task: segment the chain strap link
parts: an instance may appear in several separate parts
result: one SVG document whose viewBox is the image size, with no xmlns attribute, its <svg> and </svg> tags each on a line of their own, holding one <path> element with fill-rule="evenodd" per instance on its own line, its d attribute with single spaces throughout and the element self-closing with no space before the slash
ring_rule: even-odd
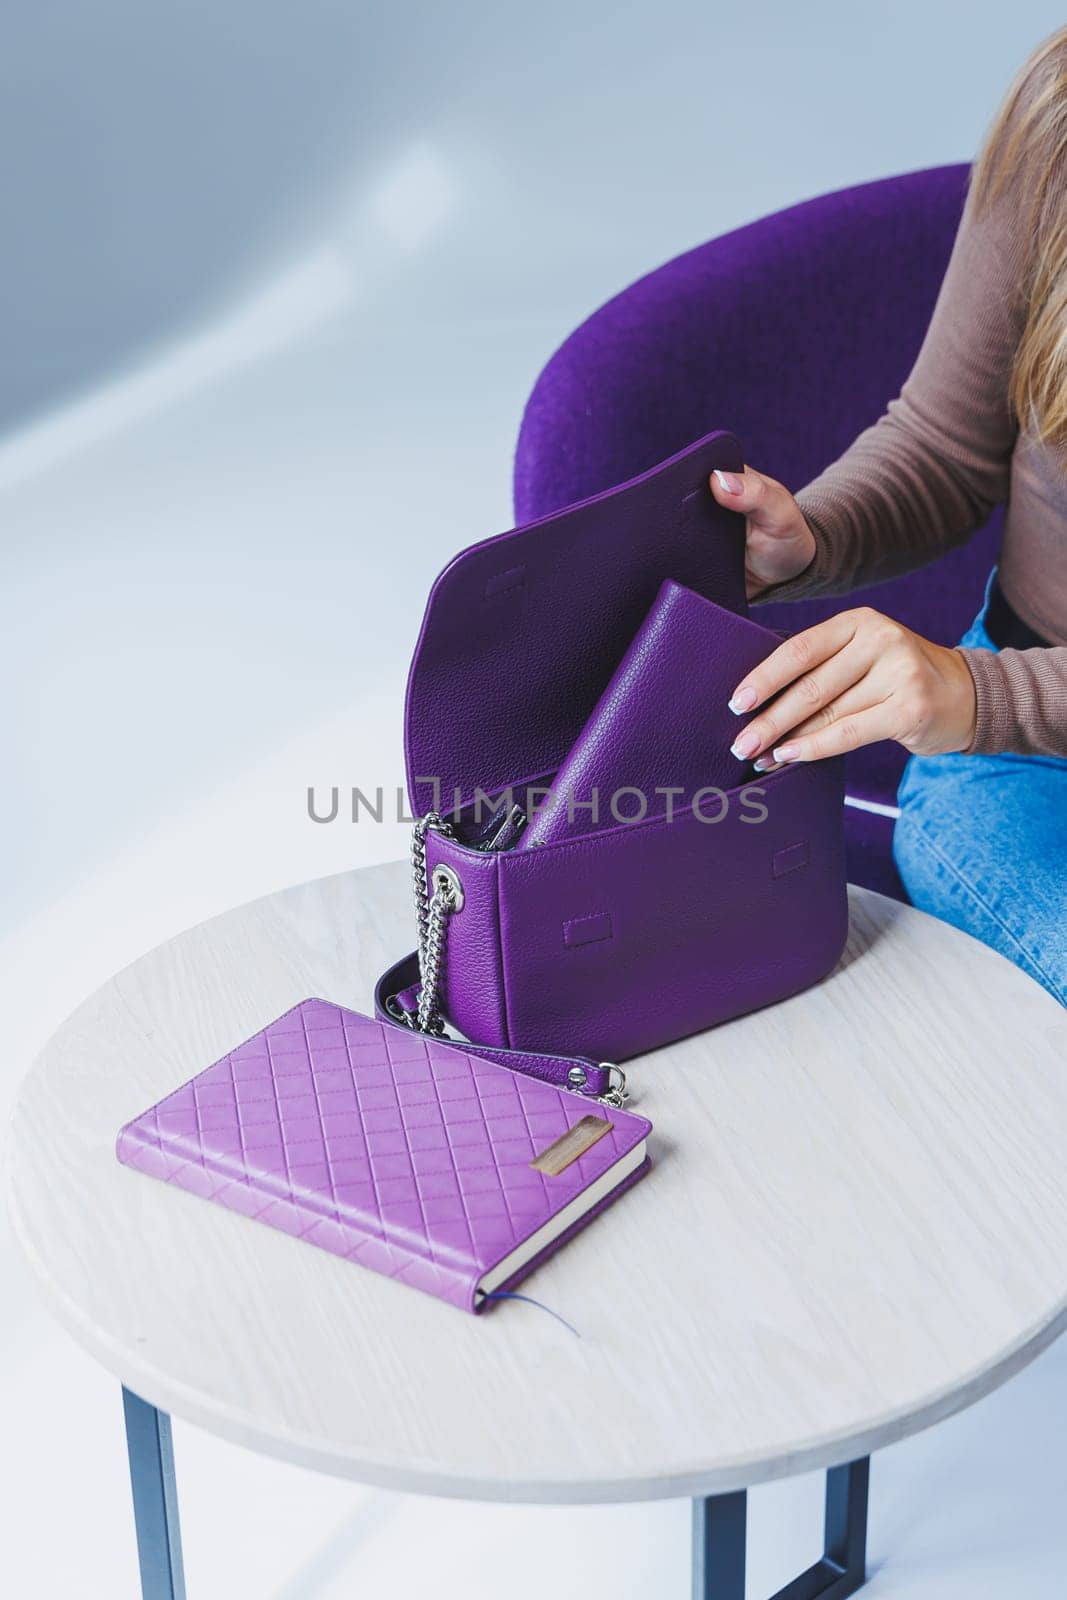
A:
<svg viewBox="0 0 1067 1600">
<path fill-rule="evenodd" d="M 626 1084 L 625 1074 L 615 1063 L 603 1063 L 602 1065 L 608 1066 L 611 1073 L 617 1074 L 617 1080 L 613 1082 L 609 1081 L 609 1086 L 605 1093 L 595 1098 L 600 1103 L 620 1109 L 625 1107 L 630 1097 Z"/>
<path fill-rule="evenodd" d="M 415 823 L 412 836 L 411 861 L 420 983 L 420 989 L 415 1025 L 418 1031 L 439 1036 L 444 1033 L 444 1023 L 438 1008 L 438 995 L 444 958 L 447 918 L 457 907 L 456 891 L 443 875 L 435 882 L 432 895 L 428 893 L 427 880 L 426 836 L 431 829 L 447 836 L 453 836 L 453 829 L 437 812 L 431 812 Z"/>
</svg>

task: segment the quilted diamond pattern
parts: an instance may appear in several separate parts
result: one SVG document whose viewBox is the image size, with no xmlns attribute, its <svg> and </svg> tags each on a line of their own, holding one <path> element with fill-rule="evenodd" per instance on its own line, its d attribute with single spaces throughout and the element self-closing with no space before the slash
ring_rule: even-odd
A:
<svg viewBox="0 0 1067 1600">
<path fill-rule="evenodd" d="M 123 1128 L 116 1143 L 119 1161 L 470 1310 L 478 1280 L 647 1135 L 649 1122 L 468 1054 L 461 1047 L 381 1023 L 321 999 L 305 1000 Z M 559 1176 L 546 1176 L 528 1165 L 536 1155 L 592 1109 L 612 1122 L 611 1130 Z"/>
</svg>

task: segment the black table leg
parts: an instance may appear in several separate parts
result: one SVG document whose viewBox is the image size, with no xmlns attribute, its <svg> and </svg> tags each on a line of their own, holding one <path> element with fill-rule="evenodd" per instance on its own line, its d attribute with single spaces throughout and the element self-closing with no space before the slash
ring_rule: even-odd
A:
<svg viewBox="0 0 1067 1600">
<path fill-rule="evenodd" d="M 870 1457 L 864 1458 L 829 1470 L 826 1476 L 824 1551 L 822 1558 L 775 1594 L 770 1600 L 845 1600 L 866 1582 L 866 1540 Z M 746 1490 L 722 1495 L 697 1498 L 693 1501 L 692 1600 L 745 1600 Z"/>
<path fill-rule="evenodd" d="M 123 1387 L 123 1400 L 143 1600 L 185 1600 L 185 1592 L 170 1417 Z"/>
</svg>

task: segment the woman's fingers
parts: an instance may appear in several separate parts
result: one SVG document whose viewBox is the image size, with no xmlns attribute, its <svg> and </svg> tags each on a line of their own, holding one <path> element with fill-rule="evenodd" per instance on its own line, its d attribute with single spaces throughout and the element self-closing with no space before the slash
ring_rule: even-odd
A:
<svg viewBox="0 0 1067 1600">
<path fill-rule="evenodd" d="M 766 774 L 787 763 L 788 757 L 776 761 L 776 754 L 797 743 L 807 736 L 823 731 L 831 725 L 881 705 L 886 697 L 877 689 L 876 670 L 865 674 L 842 693 L 819 710 L 793 727 L 755 762 L 756 769 Z"/>
<path fill-rule="evenodd" d="M 776 765 L 821 759 L 842 754 L 892 736 L 892 713 L 885 703 L 879 703 L 855 712 L 843 712 L 817 731 L 792 735 L 781 745 L 775 747 L 772 753 Z"/>
<path fill-rule="evenodd" d="M 740 473 L 715 468 L 710 477 L 709 483 L 715 498 L 728 509 L 750 516 L 758 516 L 761 510 L 766 515 L 769 510 L 773 511 L 774 495 L 768 491 L 782 488 L 772 480 L 768 480 L 753 468 L 745 466 Z"/>
<path fill-rule="evenodd" d="M 777 584 L 795 577 L 810 564 L 815 555 L 815 538 L 793 495 L 777 480 L 746 466 L 739 472 L 723 469 L 713 471 L 709 480 L 712 493 L 718 504 L 745 517 L 745 564 L 746 590 L 750 599 Z"/>
<path fill-rule="evenodd" d="M 840 613 L 793 636 L 776 649 L 737 685 L 729 701 L 730 709 L 740 715 L 757 708 L 788 685 L 808 674 L 853 641 L 856 636 L 858 611 Z"/>
<path fill-rule="evenodd" d="M 759 756 L 758 769 L 766 773 L 785 763 L 837 755 L 883 739 L 894 739 L 914 753 L 932 754 L 965 749 L 973 740 L 976 715 L 976 692 L 968 665 L 959 653 L 928 641 L 890 618 L 866 607 L 839 614 L 781 644 L 737 686 L 729 704 L 738 715 L 758 710 L 733 745 L 733 753 L 744 761 Z"/>
<path fill-rule="evenodd" d="M 871 664 L 870 653 L 853 639 L 819 665 L 804 673 L 780 693 L 759 716 L 753 718 L 731 747 L 737 759 L 749 760 L 763 753 L 806 724 L 818 713 L 835 702 L 864 677 Z"/>
<path fill-rule="evenodd" d="M 774 537 L 790 540 L 809 531 L 793 495 L 778 481 L 747 465 L 739 473 L 715 468 L 708 481 L 715 499 L 725 508 L 746 515 L 749 531 L 758 530 Z"/>
</svg>

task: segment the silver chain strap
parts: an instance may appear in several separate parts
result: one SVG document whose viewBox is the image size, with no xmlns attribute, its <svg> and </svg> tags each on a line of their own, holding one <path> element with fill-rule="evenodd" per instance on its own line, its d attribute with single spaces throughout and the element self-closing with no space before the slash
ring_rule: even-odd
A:
<svg viewBox="0 0 1067 1600">
<path fill-rule="evenodd" d="M 445 954 L 448 917 L 463 908 L 463 890 L 457 875 L 447 866 L 440 866 L 434 870 L 432 892 L 428 893 L 426 838 L 430 830 L 454 838 L 453 827 L 435 811 L 415 822 L 412 835 L 411 864 L 420 986 L 417 1010 L 412 1025 L 420 1032 L 440 1036 L 445 1033 L 445 1025 L 438 1008 L 441 975 Z M 609 1069 L 609 1089 L 596 1100 L 621 1109 L 629 1098 L 622 1069 L 611 1063 L 601 1063 Z"/>
<path fill-rule="evenodd" d="M 438 1008 L 438 996 L 444 955 L 447 917 L 462 904 L 461 892 L 454 874 L 442 868 L 435 873 L 432 896 L 427 892 L 426 835 L 431 829 L 447 836 L 453 836 L 453 829 L 438 813 L 432 812 L 415 823 L 412 837 L 411 860 L 420 980 L 420 990 L 415 1025 L 418 1031 L 440 1036 L 445 1030 Z"/>
</svg>

